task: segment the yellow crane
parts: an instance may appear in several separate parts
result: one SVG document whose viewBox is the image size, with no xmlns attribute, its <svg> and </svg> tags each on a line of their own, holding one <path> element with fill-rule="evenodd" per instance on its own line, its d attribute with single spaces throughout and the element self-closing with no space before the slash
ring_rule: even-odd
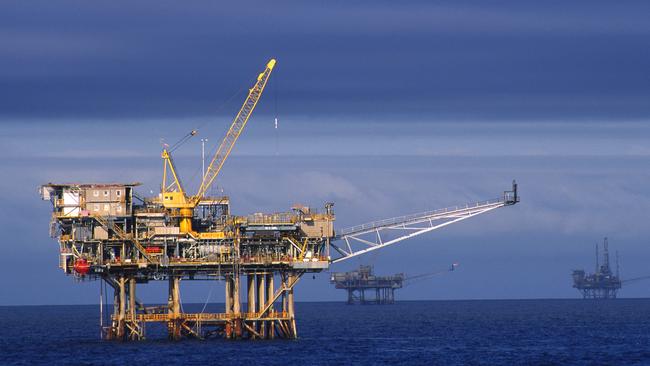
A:
<svg viewBox="0 0 650 366">
<path fill-rule="evenodd" d="M 265 70 L 258 75 L 255 85 L 250 89 L 247 97 L 218 148 L 206 170 L 197 193 L 192 196 L 188 196 L 182 185 L 178 175 L 169 148 L 164 148 L 162 152 L 163 166 L 163 174 L 161 190 L 161 202 L 164 207 L 171 210 L 178 210 L 178 215 L 180 219 L 180 232 L 185 233 L 192 232 L 192 220 L 194 209 L 203 198 L 210 187 L 217 177 L 257 104 L 263 92 L 272 71 L 276 63 L 276 59 L 271 59 L 267 64 Z M 196 131 L 191 131 L 190 136 L 196 135 Z"/>
</svg>

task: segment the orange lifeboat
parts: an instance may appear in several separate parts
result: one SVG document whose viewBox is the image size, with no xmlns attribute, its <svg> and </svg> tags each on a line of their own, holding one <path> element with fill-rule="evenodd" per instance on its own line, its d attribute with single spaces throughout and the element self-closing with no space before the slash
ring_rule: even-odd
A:
<svg viewBox="0 0 650 366">
<path fill-rule="evenodd" d="M 89 273 L 90 269 L 90 265 L 86 259 L 84 258 L 80 258 L 75 261 L 73 268 L 77 273 L 81 275 L 85 275 Z"/>
</svg>

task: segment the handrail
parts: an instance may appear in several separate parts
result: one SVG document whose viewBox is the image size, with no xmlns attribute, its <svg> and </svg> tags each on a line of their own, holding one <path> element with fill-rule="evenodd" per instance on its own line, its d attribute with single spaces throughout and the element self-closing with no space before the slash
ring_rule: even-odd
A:
<svg viewBox="0 0 650 366">
<path fill-rule="evenodd" d="M 181 319 L 187 321 L 208 321 L 212 320 L 255 319 L 257 320 L 267 318 L 289 318 L 288 312 L 284 311 L 269 311 L 266 316 L 260 312 L 225 313 L 181 313 L 177 314 L 167 313 L 154 313 L 144 314 L 140 313 L 135 315 L 137 321 L 160 322 L 165 322 L 171 319 Z M 120 315 L 112 315 L 112 320 L 117 320 Z M 132 320 L 132 316 L 126 315 L 125 319 Z"/>
<path fill-rule="evenodd" d="M 251 214 L 246 217 L 247 224 L 259 225 L 260 224 L 295 224 L 297 221 L 297 215 L 290 213 L 276 213 L 272 214 Z"/>
</svg>

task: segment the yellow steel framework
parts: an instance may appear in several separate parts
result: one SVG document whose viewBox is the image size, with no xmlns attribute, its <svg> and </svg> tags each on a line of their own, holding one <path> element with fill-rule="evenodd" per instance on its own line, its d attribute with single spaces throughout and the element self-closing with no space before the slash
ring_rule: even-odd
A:
<svg viewBox="0 0 650 366">
<path fill-rule="evenodd" d="M 193 210 L 199 203 L 217 177 L 240 135 L 253 112 L 263 92 L 276 62 L 274 58 L 267 63 L 265 70 L 258 75 L 255 85 L 250 89 L 246 99 L 232 123 L 225 137 L 218 148 L 206 170 L 197 193 L 189 198 L 185 192 L 175 167 L 170 151 L 165 147 L 162 152 L 163 166 L 163 179 L 161 187 L 161 198 L 163 206 L 168 209 L 178 209 L 180 220 L 179 228 L 180 232 L 187 233 L 192 231 L 192 222 Z M 196 131 L 192 131 L 191 135 L 195 135 Z"/>
</svg>

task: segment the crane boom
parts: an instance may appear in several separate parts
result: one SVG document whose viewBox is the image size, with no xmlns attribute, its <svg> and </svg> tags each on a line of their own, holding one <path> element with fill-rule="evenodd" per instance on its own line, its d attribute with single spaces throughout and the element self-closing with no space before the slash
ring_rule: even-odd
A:
<svg viewBox="0 0 650 366">
<path fill-rule="evenodd" d="M 271 59 L 266 66 L 266 69 L 259 75 L 255 84 L 249 91 L 248 96 L 231 125 L 226 135 L 212 159 L 203 176 L 200 188 L 192 200 L 195 204 L 202 199 L 218 175 L 236 142 L 257 104 L 265 87 L 276 62 L 276 59 Z"/>
<path fill-rule="evenodd" d="M 425 273 L 411 276 L 404 278 L 404 281 L 407 285 L 437 276 L 446 273 L 455 271 L 459 264 L 457 263 L 452 263 L 450 267 L 448 269 L 444 270 L 440 270 L 433 272 Z"/>
</svg>

